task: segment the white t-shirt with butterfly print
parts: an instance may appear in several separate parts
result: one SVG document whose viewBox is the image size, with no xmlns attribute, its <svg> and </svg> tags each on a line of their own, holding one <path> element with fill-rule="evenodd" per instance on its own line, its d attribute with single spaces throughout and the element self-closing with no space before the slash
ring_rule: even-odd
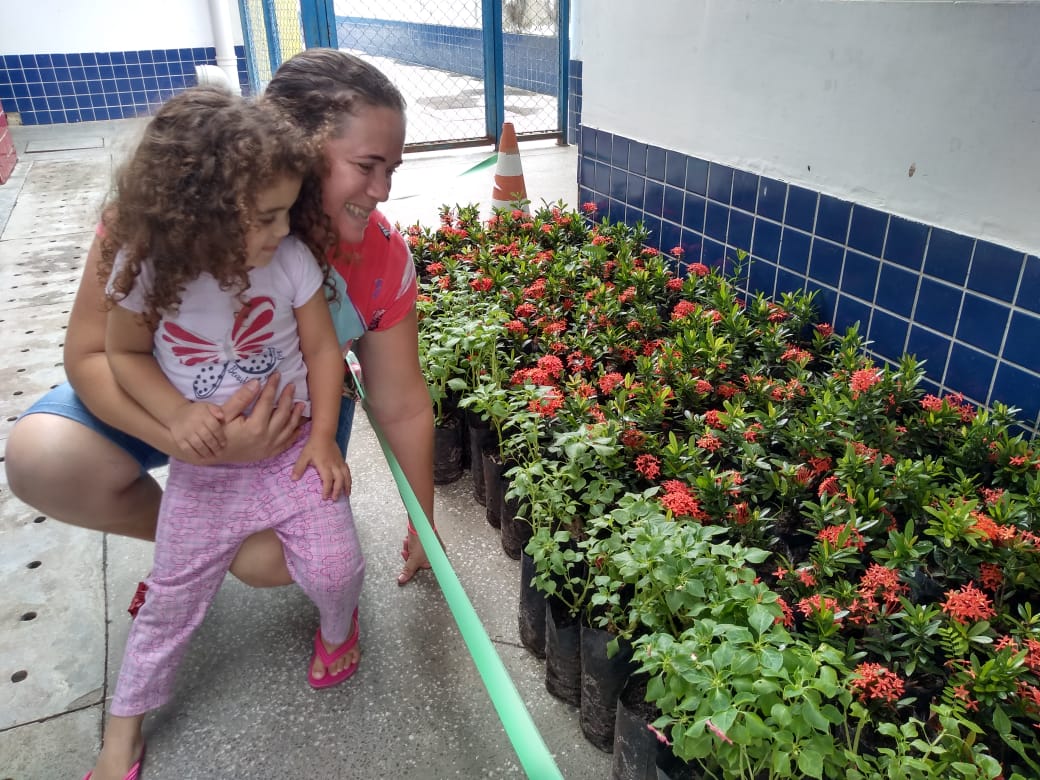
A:
<svg viewBox="0 0 1040 780">
<path fill-rule="evenodd" d="M 300 347 L 294 309 L 304 305 L 323 285 L 322 271 L 310 251 L 295 237 L 284 238 L 268 266 L 249 269 L 250 288 L 239 296 L 221 289 L 216 279 L 207 273 L 188 283 L 181 295 L 180 308 L 171 316 L 164 314 L 154 334 L 154 354 L 164 374 L 187 399 L 222 405 L 238 388 L 252 379 L 262 380 L 277 369 L 281 374 L 281 385 L 295 384 L 295 400 L 305 402 L 304 416 L 310 416 L 306 369 Z M 145 294 L 154 277 L 151 264 L 145 262 L 130 293 L 117 304 L 137 313 L 145 311 Z M 126 261 L 121 251 L 115 259 L 112 279 Z"/>
</svg>

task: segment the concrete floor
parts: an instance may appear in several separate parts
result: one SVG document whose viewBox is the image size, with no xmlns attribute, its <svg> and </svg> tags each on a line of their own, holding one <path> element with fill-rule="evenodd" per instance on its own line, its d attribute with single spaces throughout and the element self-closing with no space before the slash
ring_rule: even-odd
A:
<svg viewBox="0 0 1040 780">
<path fill-rule="evenodd" d="M 225 582 L 182 667 L 175 700 L 147 720 L 146 778 L 486 778 L 524 775 L 432 574 L 426 573 L 404 589 L 395 585 L 405 516 L 389 472 L 366 420 L 359 414 L 348 457 L 354 477 L 353 505 L 369 565 L 361 603 L 363 660 L 357 675 L 341 687 L 317 693 L 306 685 L 305 672 L 317 619 L 315 609 L 296 587 L 255 591 L 230 578 Z M 119 666 L 129 622 L 125 609 L 136 584 L 150 569 L 151 545 L 71 528 L 44 516 L 13 498 L 0 474 L 0 780 L 79 778 L 91 767 L 99 745 L 105 703 Z M 0 449 L 19 414 L 46 389 L 63 380 L 61 348 L 68 312 L 111 170 L 142 123 L 129 121 L 12 129 L 20 159 L 13 178 L 0 190 L 0 337 L 5 358 L 0 369 Z M 453 566 L 564 777 L 592 780 L 609 776 L 611 759 L 582 738 L 576 710 L 550 696 L 544 688 L 544 665 L 520 646 L 515 616 L 520 566 L 502 553 L 498 532 L 487 524 L 467 478 L 437 490 L 436 517 Z M 384 212 L 402 224 L 436 224 L 438 205 L 489 202 L 494 169 L 459 176 L 493 149 L 408 156 Z M 576 205 L 576 149 L 543 143 L 520 146 L 530 199 Z"/>
</svg>

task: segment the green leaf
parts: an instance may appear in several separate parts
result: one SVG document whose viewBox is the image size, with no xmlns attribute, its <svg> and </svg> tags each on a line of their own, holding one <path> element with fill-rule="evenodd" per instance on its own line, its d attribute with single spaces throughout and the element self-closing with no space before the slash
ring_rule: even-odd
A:
<svg viewBox="0 0 1040 780">
<path fill-rule="evenodd" d="M 803 750 L 798 754 L 797 765 L 800 771 L 806 776 L 816 778 L 822 778 L 823 774 L 823 756 L 814 750 Z"/>
</svg>

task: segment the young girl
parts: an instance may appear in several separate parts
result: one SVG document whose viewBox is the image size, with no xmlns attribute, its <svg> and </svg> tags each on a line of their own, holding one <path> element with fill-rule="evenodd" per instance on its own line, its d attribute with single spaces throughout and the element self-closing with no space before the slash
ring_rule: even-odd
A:
<svg viewBox="0 0 1040 780">
<path fill-rule="evenodd" d="M 137 778 L 144 749 L 141 725 L 145 714 L 170 699 L 177 666 L 243 539 L 264 529 L 273 529 L 283 545 L 288 572 L 319 608 L 320 620 L 307 679 L 315 689 L 336 685 L 352 675 L 359 663 L 357 605 L 365 568 L 347 499 L 351 477 L 335 438 L 344 374 L 343 357 L 325 298 L 329 269 L 323 261 L 326 246 L 307 247 L 289 234 L 290 222 L 310 227 L 306 235 L 331 234 L 316 191 L 296 202 L 314 158 L 302 133 L 273 110 L 213 89 L 193 88 L 169 100 L 151 121 L 137 150 L 117 180 L 116 195 L 104 219 L 103 253 L 114 254 L 108 290 L 113 306 L 108 316 L 106 349 L 113 374 L 125 392 L 168 428 L 173 440 L 202 459 L 218 460 L 226 441 L 220 405 L 241 386 L 278 373 L 307 419 L 295 444 L 281 454 L 252 463 L 198 466 L 172 458 L 158 523 L 154 567 L 147 583 L 147 597 L 131 628 L 98 762 L 88 779 Z"/>
</svg>

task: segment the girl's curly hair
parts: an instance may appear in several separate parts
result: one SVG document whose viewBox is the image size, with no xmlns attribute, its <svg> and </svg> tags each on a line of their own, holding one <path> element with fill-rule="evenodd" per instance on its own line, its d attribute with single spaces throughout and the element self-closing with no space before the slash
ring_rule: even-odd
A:
<svg viewBox="0 0 1040 780">
<path fill-rule="evenodd" d="M 329 139 L 341 138 L 347 131 L 349 120 L 365 107 L 396 109 L 404 118 L 407 104 L 399 90 L 382 71 L 362 59 L 337 49 L 311 48 L 303 51 L 282 63 L 266 88 L 263 99 L 287 116 L 321 150 Z M 321 176 L 326 172 L 324 158 L 320 158 L 316 170 L 304 179 L 303 191 L 307 193 L 317 192 L 320 199 Z M 330 220 L 326 219 L 322 224 L 314 224 L 308 227 L 330 245 L 335 245 L 338 240 Z"/>
<path fill-rule="evenodd" d="M 102 259 L 98 274 L 107 281 L 117 250 L 126 250 L 126 262 L 113 282 L 113 300 L 127 295 L 145 260 L 154 266 L 155 283 L 146 299 L 146 319 L 153 322 L 160 313 L 176 311 L 185 284 L 206 272 L 217 278 L 222 288 L 240 294 L 249 287 L 245 238 L 254 221 L 257 195 L 281 176 L 309 177 L 319 158 L 317 148 L 297 125 L 262 102 L 252 102 L 215 87 L 192 87 L 168 100 L 151 120 L 129 161 L 117 173 L 113 192 L 103 213 Z M 328 290 L 333 290 L 326 255 L 332 241 L 327 219 L 322 212 L 320 189 L 307 188 L 290 211 L 291 229 L 307 244 L 321 265 Z"/>
</svg>

